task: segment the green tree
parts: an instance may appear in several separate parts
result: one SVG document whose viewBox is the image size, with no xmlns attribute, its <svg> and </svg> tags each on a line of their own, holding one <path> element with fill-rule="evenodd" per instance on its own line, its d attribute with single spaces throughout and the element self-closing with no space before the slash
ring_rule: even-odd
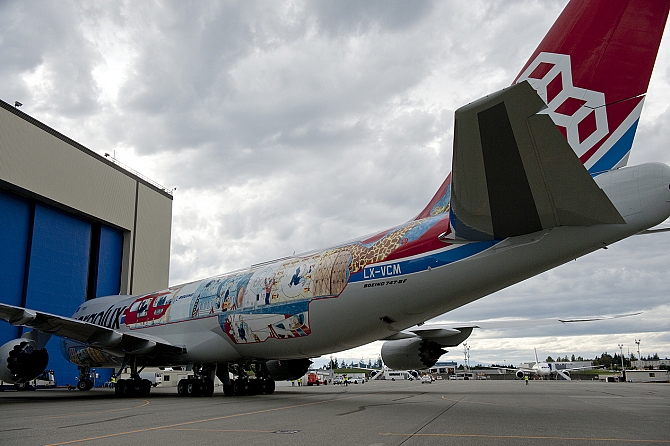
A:
<svg viewBox="0 0 670 446">
<path fill-rule="evenodd" d="M 573 353 L 571 357 L 571 362 L 575 362 L 575 356 Z"/>
<path fill-rule="evenodd" d="M 606 352 L 600 355 L 600 358 L 596 357 L 593 362 L 593 365 L 599 366 L 603 366 L 607 368 L 611 368 L 613 361 L 613 357 L 609 354 Z"/>
<path fill-rule="evenodd" d="M 548 356 L 545 360 L 545 362 L 554 362 L 554 359 L 550 356 Z"/>
</svg>

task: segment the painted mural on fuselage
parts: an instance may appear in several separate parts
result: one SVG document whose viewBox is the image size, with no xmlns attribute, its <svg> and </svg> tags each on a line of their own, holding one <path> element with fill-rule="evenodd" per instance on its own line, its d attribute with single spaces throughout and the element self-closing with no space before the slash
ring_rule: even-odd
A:
<svg viewBox="0 0 670 446">
<path fill-rule="evenodd" d="M 404 275 L 401 265 L 402 259 L 446 247 L 436 237 L 449 229 L 449 183 L 433 201 L 428 215 L 370 237 L 330 248 L 316 253 L 284 259 L 243 270 L 173 287 L 166 290 L 137 297 L 119 313 L 123 313 L 119 322 L 132 330 L 201 318 L 216 317 L 223 332 L 236 344 L 263 342 L 270 338 L 285 339 L 310 335 L 309 303 L 316 299 L 334 298 L 340 295 L 350 281 L 363 281 Z M 113 319 L 106 316 L 85 315 L 78 318 L 96 323 Z M 383 265 L 393 259 L 399 262 Z"/>
</svg>

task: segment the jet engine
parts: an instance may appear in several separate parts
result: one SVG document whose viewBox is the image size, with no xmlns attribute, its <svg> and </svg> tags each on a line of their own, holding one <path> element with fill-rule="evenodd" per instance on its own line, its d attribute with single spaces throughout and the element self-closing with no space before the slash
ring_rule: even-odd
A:
<svg viewBox="0 0 670 446">
<path fill-rule="evenodd" d="M 416 338 L 387 341 L 382 345 L 381 354 L 384 364 L 391 369 L 398 370 L 423 369 L 430 368 L 437 362 L 441 355 L 448 353 L 438 343 L 416 337 Z"/>
<path fill-rule="evenodd" d="M 524 372 L 520 370 L 517 370 L 515 374 L 518 379 L 523 379 L 524 377 Z"/>
<path fill-rule="evenodd" d="M 306 374 L 312 362 L 311 360 L 304 358 L 306 359 L 284 360 L 270 360 L 266 362 L 267 369 L 271 377 L 276 381 L 292 380 L 301 378 Z"/>
<path fill-rule="evenodd" d="M 7 383 L 18 384 L 27 382 L 33 380 L 45 370 L 48 364 L 49 358 L 48 353 L 46 349 L 37 349 L 34 341 L 24 338 L 20 338 L 8 342 L 0 347 L 0 380 Z"/>
</svg>

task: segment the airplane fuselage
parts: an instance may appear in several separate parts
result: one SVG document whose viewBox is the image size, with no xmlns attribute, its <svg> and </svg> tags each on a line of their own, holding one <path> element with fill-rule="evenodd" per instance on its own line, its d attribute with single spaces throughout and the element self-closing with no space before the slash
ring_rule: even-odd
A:
<svg viewBox="0 0 670 446">
<path fill-rule="evenodd" d="M 412 221 L 371 237 L 209 278 L 138 296 L 110 296 L 87 301 L 78 308 L 72 318 L 148 337 L 154 336 L 185 350 L 166 359 L 171 364 L 232 362 L 247 359 L 287 359 L 313 357 L 362 345 L 385 337 L 613 243 L 660 223 L 670 216 L 670 166 L 654 163 L 619 169 L 598 175 L 595 179 L 627 223 L 587 226 L 563 226 L 502 240 L 453 243 L 437 236 L 451 231 L 448 205 L 429 217 Z M 65 340 L 64 350 L 70 360 L 81 365 L 118 366 L 122 358 Z M 444 202 L 449 202 L 448 187 Z M 168 365 L 164 356 L 161 365 Z"/>
</svg>

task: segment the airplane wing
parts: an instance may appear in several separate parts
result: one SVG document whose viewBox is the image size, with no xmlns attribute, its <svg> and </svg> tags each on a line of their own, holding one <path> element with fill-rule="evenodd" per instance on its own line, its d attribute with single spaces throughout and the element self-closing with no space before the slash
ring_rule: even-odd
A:
<svg viewBox="0 0 670 446">
<path fill-rule="evenodd" d="M 25 326 L 46 334 L 53 335 L 73 340 L 94 347 L 117 353 L 145 354 L 157 350 L 162 352 L 183 353 L 183 348 L 169 343 L 157 337 L 132 333 L 127 333 L 67 317 L 52 314 L 44 312 L 5 304 L 0 303 L 0 319 L 4 320 L 15 326 Z"/>
<path fill-rule="evenodd" d="M 535 372 L 536 371 L 530 368 L 521 368 L 523 367 L 515 368 L 505 367 L 494 366 L 488 368 L 495 369 L 511 371 L 520 371 L 524 373 L 528 373 L 531 374 Z"/>
<path fill-rule="evenodd" d="M 439 325 L 450 326 L 471 326 L 476 328 L 485 329 L 515 328 L 548 325 L 555 325 L 606 320 L 610 320 L 642 314 L 642 312 L 611 315 L 586 316 L 567 318 L 552 318 L 530 319 L 493 319 L 480 321 L 461 323 L 454 323 L 448 322 Z"/>
<path fill-rule="evenodd" d="M 551 325 L 614 319 L 642 314 L 642 312 L 635 313 L 598 316 L 590 316 L 574 318 L 517 319 L 494 319 L 481 321 L 469 322 L 428 323 L 401 331 L 383 339 L 383 341 L 416 338 L 420 338 L 433 341 L 443 346 L 455 346 L 467 338 L 475 328 L 484 329 L 513 328 L 530 326 Z"/>
<path fill-rule="evenodd" d="M 604 366 L 584 366 L 580 367 L 577 367 L 560 369 L 560 372 L 570 371 L 585 370 L 589 370 L 594 369 L 601 368 Z M 558 368 L 557 371 L 559 371 Z"/>
</svg>

